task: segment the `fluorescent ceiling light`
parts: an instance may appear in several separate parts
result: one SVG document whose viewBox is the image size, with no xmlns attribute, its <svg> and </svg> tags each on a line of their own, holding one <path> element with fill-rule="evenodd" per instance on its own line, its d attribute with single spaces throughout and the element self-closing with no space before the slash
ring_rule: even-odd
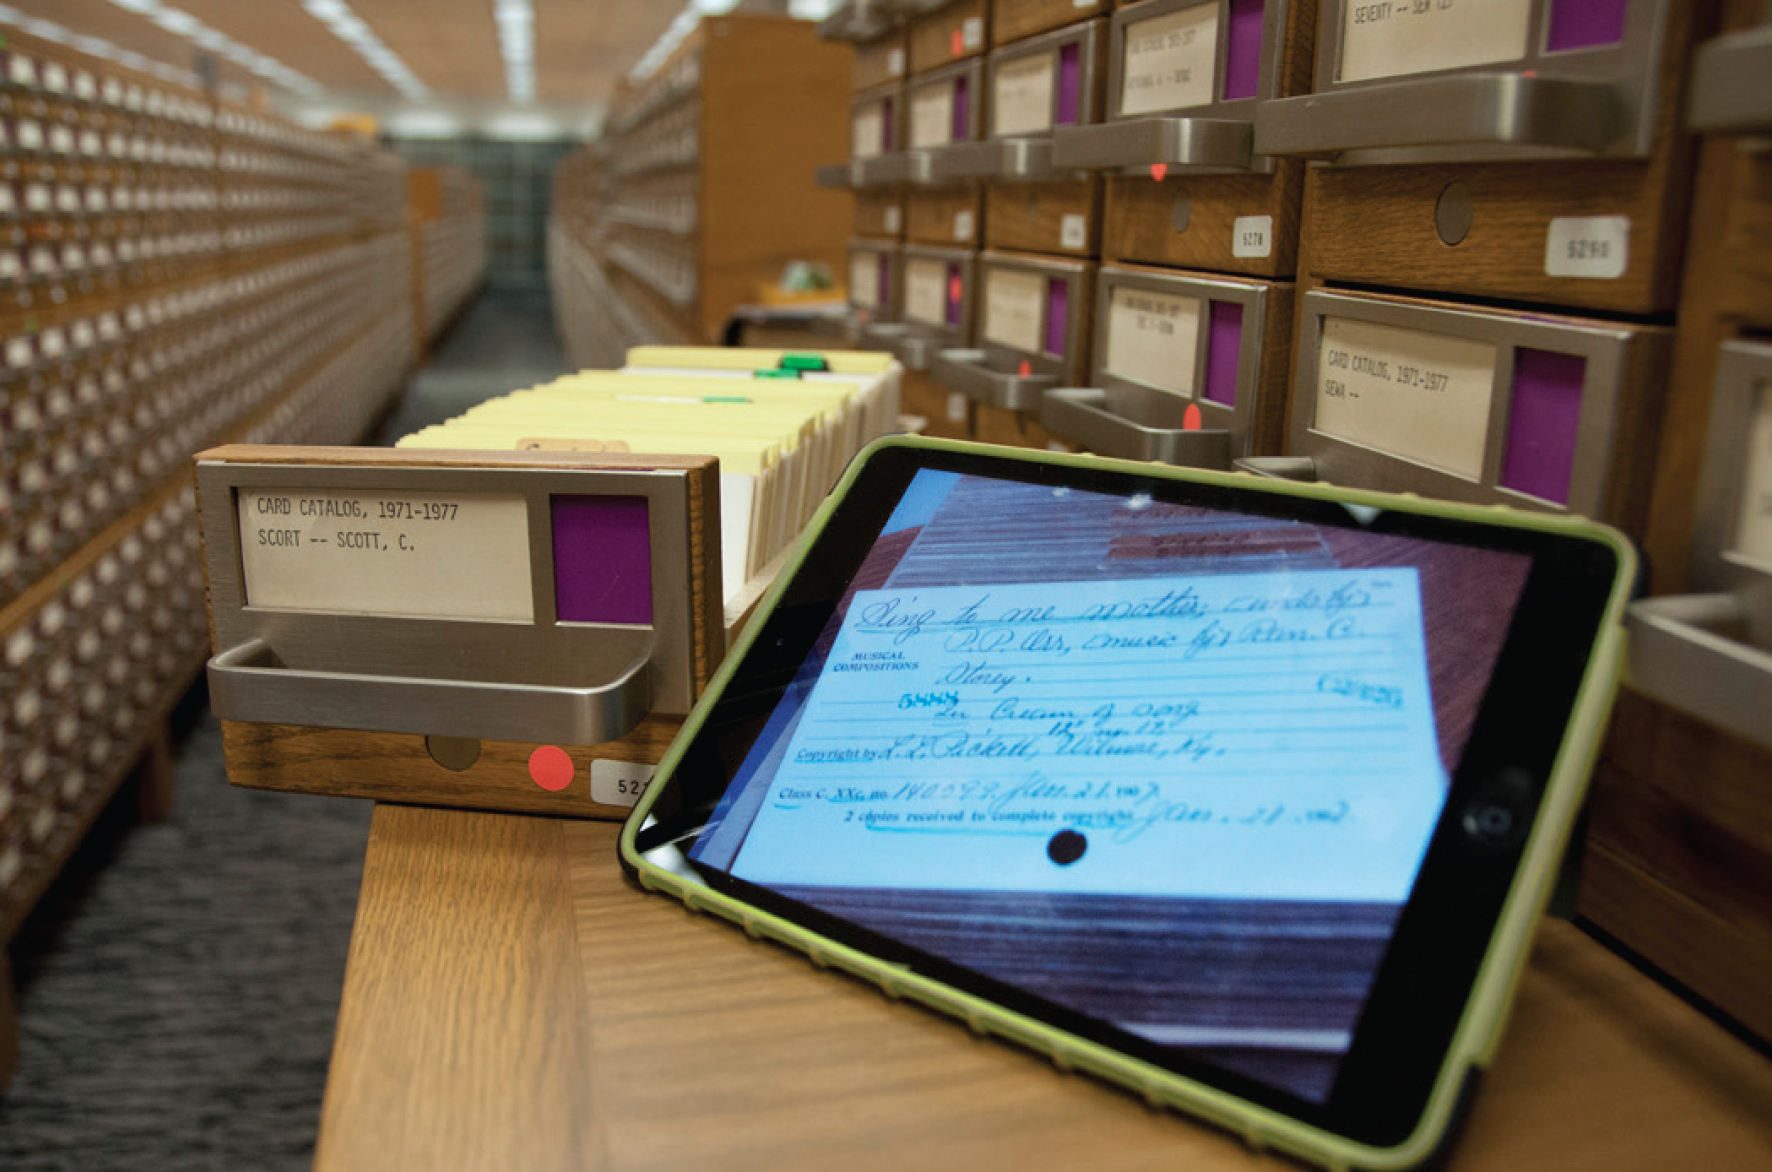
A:
<svg viewBox="0 0 1772 1172">
<path fill-rule="evenodd" d="M 303 9 L 323 24 L 405 97 L 414 100 L 430 98 L 430 91 L 343 0 L 302 0 Z"/>
<path fill-rule="evenodd" d="M 183 10 L 163 4 L 160 0 L 111 0 L 114 6 L 144 17 L 162 29 L 187 38 L 199 47 L 218 54 L 241 65 L 262 78 L 311 96 L 322 92 L 322 87 L 312 79 L 267 57 L 250 52 L 226 35 L 212 28 Z M 132 52 L 118 49 L 108 59 L 197 89 L 201 83 L 193 72 L 146 59 Z"/>
<path fill-rule="evenodd" d="M 530 0 L 493 0 L 494 14 L 509 96 L 514 102 L 529 103 L 535 99 L 534 58 L 534 11 Z"/>
</svg>

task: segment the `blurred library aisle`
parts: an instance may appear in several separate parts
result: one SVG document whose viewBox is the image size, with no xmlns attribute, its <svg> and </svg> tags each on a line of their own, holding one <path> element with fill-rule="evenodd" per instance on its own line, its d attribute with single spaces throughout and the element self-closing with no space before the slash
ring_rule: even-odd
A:
<svg viewBox="0 0 1772 1172">
<path fill-rule="evenodd" d="M 284 1172 L 310 1167 L 371 812 L 366 802 L 232 789 L 226 784 L 219 730 L 199 685 L 175 717 L 178 790 L 170 819 L 150 826 L 135 823 L 129 786 L 114 800 L 10 946 L 21 1026 L 20 1068 L 0 1107 L 0 1167 L 15 1172 L 127 1168 L 135 1172 Z M 494 288 L 471 305 L 426 366 L 415 373 L 383 432 L 383 442 L 458 413 L 481 399 L 559 376 L 563 360 L 545 292 Z"/>
</svg>

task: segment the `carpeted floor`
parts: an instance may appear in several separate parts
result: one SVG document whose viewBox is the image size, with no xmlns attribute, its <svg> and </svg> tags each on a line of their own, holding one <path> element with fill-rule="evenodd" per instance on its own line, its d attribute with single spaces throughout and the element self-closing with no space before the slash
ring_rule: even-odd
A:
<svg viewBox="0 0 1772 1172">
<path fill-rule="evenodd" d="M 158 826 L 133 823 L 126 794 L 104 816 L 11 944 L 21 1035 L 21 1066 L 0 1108 L 0 1168 L 10 1172 L 282 1172 L 310 1167 L 371 812 L 369 803 L 233 789 L 226 784 L 218 726 L 199 689 L 176 716 L 178 785 L 172 818 Z M 482 398 L 559 375 L 563 362 L 545 300 L 489 294 L 472 308 L 427 368 L 414 376 L 382 442 L 457 413 Z"/>
</svg>

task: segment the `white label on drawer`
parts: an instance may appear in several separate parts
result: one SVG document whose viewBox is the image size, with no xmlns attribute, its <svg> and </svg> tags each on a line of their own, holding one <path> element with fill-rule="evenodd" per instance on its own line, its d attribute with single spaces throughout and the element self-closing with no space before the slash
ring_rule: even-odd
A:
<svg viewBox="0 0 1772 1172">
<path fill-rule="evenodd" d="M 884 229 L 889 234 L 896 234 L 902 229 L 902 214 L 901 209 L 896 203 L 886 208 L 884 214 Z"/>
<path fill-rule="evenodd" d="M 1744 488 L 1736 539 L 1736 551 L 1765 567 L 1772 568 L 1772 385 L 1760 384 L 1753 395 L 1753 413 L 1748 425 L 1748 451 L 1743 473 Z"/>
<path fill-rule="evenodd" d="M 888 51 L 886 66 L 888 76 L 897 77 L 904 75 L 906 61 L 904 48 L 900 47 L 894 47 Z"/>
<path fill-rule="evenodd" d="M 1492 343 L 1327 316 L 1323 321 L 1317 373 L 1314 430 L 1475 481 L 1481 478 L 1498 348 Z"/>
<path fill-rule="evenodd" d="M 1041 350 L 1042 301 L 1046 279 L 1038 274 L 1008 270 L 992 270 L 986 274 L 986 299 L 983 335 L 986 339 L 1011 348 L 1033 353 Z"/>
<path fill-rule="evenodd" d="M 1611 280 L 1621 278 L 1628 268 L 1630 221 L 1628 216 L 1602 216 L 1598 217 L 1559 217 L 1552 220 L 1548 228 L 1545 258 L 1545 271 L 1548 276 Z"/>
<path fill-rule="evenodd" d="M 1232 255 L 1238 258 L 1265 258 L 1271 256 L 1273 245 L 1273 221 L 1270 215 L 1236 217 L 1233 226 Z"/>
<path fill-rule="evenodd" d="M 852 156 L 856 158 L 874 157 L 884 152 L 884 112 L 881 103 L 870 103 L 855 112 L 852 122 Z"/>
<path fill-rule="evenodd" d="M 914 148 L 936 147 L 949 144 L 953 139 L 953 83 L 949 81 L 920 89 L 911 96 L 910 146 Z"/>
<path fill-rule="evenodd" d="M 945 407 L 947 422 L 961 425 L 967 421 L 968 411 L 970 400 L 963 392 L 948 392 Z"/>
<path fill-rule="evenodd" d="M 975 218 L 972 210 L 963 210 L 956 211 L 954 219 L 954 239 L 959 242 L 968 242 L 972 240 L 975 232 Z"/>
<path fill-rule="evenodd" d="M 905 264 L 905 317 L 932 324 L 946 324 L 946 265 L 939 261 L 924 259 L 910 259 Z"/>
<path fill-rule="evenodd" d="M 1207 104 L 1213 101 L 1219 5 L 1208 3 L 1128 25 L 1126 32 L 1121 108 L 1123 114 L 1133 114 Z"/>
<path fill-rule="evenodd" d="M 22 150 L 42 150 L 44 145 L 43 132 L 40 124 L 34 120 L 22 120 L 16 126 L 15 135 L 17 146 Z"/>
<path fill-rule="evenodd" d="M 1105 370 L 1109 373 L 1168 391 L 1191 395 L 1194 391 L 1199 331 L 1204 302 L 1198 298 L 1158 292 L 1130 286 L 1116 286 L 1111 290 L 1107 329 Z"/>
<path fill-rule="evenodd" d="M 522 495 L 358 490 L 241 488 L 236 492 L 246 605 L 270 609 L 389 616 L 534 621 L 527 505 Z"/>
<path fill-rule="evenodd" d="M 598 758 L 593 760 L 591 767 L 591 796 L 593 801 L 601 804 L 631 807 L 644 795 L 656 770 L 656 766 L 651 764 L 616 761 Z"/>
<path fill-rule="evenodd" d="M 993 132 L 997 135 L 1014 135 L 1041 131 L 1051 127 L 1054 89 L 1054 59 L 1047 53 L 1001 64 L 995 72 L 993 100 Z"/>
<path fill-rule="evenodd" d="M 869 308 L 880 308 L 879 292 L 880 276 L 880 256 L 872 251 L 858 251 L 850 255 L 850 280 L 849 299 L 854 304 Z"/>
<path fill-rule="evenodd" d="M 969 51 L 982 48 L 984 41 L 984 29 L 982 17 L 976 16 L 964 18 L 961 28 L 963 48 Z"/>
<path fill-rule="evenodd" d="M 1346 5 L 1339 81 L 1364 80 L 1519 59 L 1526 52 L 1532 0 L 1394 0 L 1354 0 Z"/>
<path fill-rule="evenodd" d="M 1061 218 L 1060 245 L 1066 249 L 1084 249 L 1087 245 L 1087 217 L 1076 213 L 1067 213 Z"/>
</svg>

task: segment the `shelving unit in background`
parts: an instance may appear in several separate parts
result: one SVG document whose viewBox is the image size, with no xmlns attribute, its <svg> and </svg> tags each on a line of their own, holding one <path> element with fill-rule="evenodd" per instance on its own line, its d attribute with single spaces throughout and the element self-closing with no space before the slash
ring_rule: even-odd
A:
<svg viewBox="0 0 1772 1172">
<path fill-rule="evenodd" d="M 416 362 L 422 363 L 429 348 L 468 303 L 485 281 L 487 268 L 486 211 L 483 184 L 460 166 L 441 165 L 410 168 L 407 173 L 407 225 L 412 237 L 414 328 L 419 351 Z"/>
<path fill-rule="evenodd" d="M 0 942 L 8 941 L 122 781 L 146 760 L 146 811 L 163 810 L 171 797 L 164 755 L 165 717 L 202 668 L 208 645 L 188 456 L 220 442 L 352 443 L 361 439 L 401 385 L 414 354 L 404 163 L 362 139 L 322 134 L 55 46 L 8 34 L 0 54 L 0 117 L 10 132 L 0 154 Z M 9 1075 L 16 1023 L 0 963 L 0 1087 Z"/>
<path fill-rule="evenodd" d="M 705 19 L 663 66 L 646 81 L 617 95 L 602 139 L 569 155 L 556 172 L 548 242 L 549 272 L 561 334 L 571 363 L 589 366 L 619 365 L 628 346 L 649 343 L 712 344 L 735 307 L 756 302 L 792 260 L 820 263 L 841 274 L 851 215 L 849 194 L 815 189 L 810 178 L 816 166 L 847 151 L 850 47 L 821 41 L 811 24 L 782 17 L 730 15 Z"/>
</svg>

